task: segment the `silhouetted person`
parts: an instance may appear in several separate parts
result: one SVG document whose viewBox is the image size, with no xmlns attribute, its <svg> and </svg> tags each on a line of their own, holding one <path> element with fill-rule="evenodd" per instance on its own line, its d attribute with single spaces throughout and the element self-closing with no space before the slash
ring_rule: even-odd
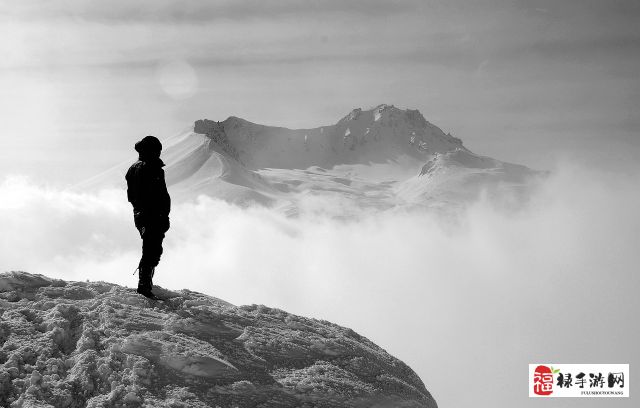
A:
<svg viewBox="0 0 640 408">
<path fill-rule="evenodd" d="M 158 299 L 152 292 L 153 285 L 152 280 L 155 268 L 158 264 L 163 251 L 162 244 L 165 234 L 169 230 L 170 197 L 167 190 L 163 168 L 164 164 L 160 158 L 162 143 L 155 136 L 147 136 L 135 144 L 135 149 L 139 154 L 139 159 L 128 169 L 126 176 L 128 201 L 133 205 L 134 221 L 142 239 L 142 256 L 138 265 L 139 279 L 137 292 L 149 298 Z"/>
</svg>

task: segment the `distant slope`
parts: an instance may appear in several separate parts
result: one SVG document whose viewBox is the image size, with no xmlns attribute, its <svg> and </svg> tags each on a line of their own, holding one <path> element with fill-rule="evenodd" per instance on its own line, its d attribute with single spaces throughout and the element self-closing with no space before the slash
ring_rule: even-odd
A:
<svg viewBox="0 0 640 408">
<path fill-rule="evenodd" d="M 192 132 L 187 134 L 182 138 L 164 149 L 162 157 L 166 165 L 165 170 L 167 184 L 172 192 L 179 198 L 190 198 L 199 194 L 212 195 L 239 204 L 259 203 L 265 205 L 269 204 L 274 200 L 268 196 L 275 192 L 258 174 L 248 169 L 236 158 L 231 147 L 227 143 L 221 128 L 207 135 Z"/>
<path fill-rule="evenodd" d="M 435 154 L 421 169 L 420 173 L 397 184 L 394 189 L 398 197 L 408 203 L 418 204 L 430 202 L 440 204 L 462 203 L 475 200 L 482 194 L 496 195 L 517 200 L 523 199 L 531 179 L 536 173 L 524 166 L 503 162 L 487 157 L 477 155 L 467 150 L 459 149 L 447 152 Z"/>
<path fill-rule="evenodd" d="M 281 310 L 255 305 L 237 307 L 218 299 L 188 290 L 177 292 L 158 289 L 159 294 L 168 298 L 167 302 L 150 301 L 127 288 L 103 282 L 69 282 L 23 272 L 0 273 L 0 405 L 15 407 L 200 407 L 340 407 L 437 407 L 435 402 L 418 376 L 409 367 L 354 331 L 328 322 L 293 315 Z"/>
</svg>

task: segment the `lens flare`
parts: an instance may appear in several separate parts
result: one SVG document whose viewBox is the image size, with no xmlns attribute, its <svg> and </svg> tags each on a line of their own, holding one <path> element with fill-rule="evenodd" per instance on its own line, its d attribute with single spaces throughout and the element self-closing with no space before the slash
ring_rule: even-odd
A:
<svg viewBox="0 0 640 408">
<path fill-rule="evenodd" d="M 176 100 L 182 100 L 190 98 L 197 92 L 198 80 L 197 74 L 193 67 L 187 62 L 183 60 L 175 60 L 161 64 L 157 70 L 157 80 L 160 87 L 167 95 Z"/>
</svg>

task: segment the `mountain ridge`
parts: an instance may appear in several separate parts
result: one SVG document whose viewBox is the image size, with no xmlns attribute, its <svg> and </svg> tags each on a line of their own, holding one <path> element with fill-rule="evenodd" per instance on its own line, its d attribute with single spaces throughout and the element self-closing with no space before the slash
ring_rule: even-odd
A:
<svg viewBox="0 0 640 408">
<path fill-rule="evenodd" d="M 382 104 L 368 110 L 354 109 L 334 124 L 312 128 L 292 129 L 258 124 L 232 115 L 220 123 L 205 119 L 197 120 L 194 125 L 194 133 L 207 134 L 224 132 L 228 141 L 239 153 L 240 160 L 253 170 L 264 168 L 296 168 L 303 169 L 311 166 L 330 167 L 341 164 L 349 164 L 375 162 L 384 162 L 405 154 L 423 161 L 428 154 L 453 150 L 457 148 L 465 149 L 461 140 L 443 132 L 440 128 L 428 122 L 418 110 L 402 110 L 392 105 Z"/>
</svg>

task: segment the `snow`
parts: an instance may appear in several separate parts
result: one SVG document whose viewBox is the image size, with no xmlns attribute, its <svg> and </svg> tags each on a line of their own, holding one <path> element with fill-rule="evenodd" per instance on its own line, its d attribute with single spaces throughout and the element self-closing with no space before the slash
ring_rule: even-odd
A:
<svg viewBox="0 0 640 408">
<path fill-rule="evenodd" d="M 131 289 L 103 282 L 69 282 L 23 272 L 0 273 L 0 405 L 10 407 L 228 407 L 290 407 L 313 406 L 341 407 L 362 406 L 435 407 L 435 403 L 419 378 L 410 368 L 368 340 L 349 329 L 328 322 L 297 316 L 280 310 L 257 305 L 237 307 L 216 298 L 187 290 L 177 292 L 156 288 L 158 294 L 166 298 L 167 302 L 155 302 L 138 295 Z"/>
<path fill-rule="evenodd" d="M 445 153 L 436 153 L 421 169 L 419 174 L 394 184 L 392 188 L 394 195 L 408 206 L 412 203 L 416 205 L 431 203 L 437 206 L 444 202 L 454 206 L 460 206 L 475 201 L 483 195 L 507 198 L 516 206 L 522 203 L 528 196 L 530 189 L 541 175 L 524 166 L 503 162 L 487 157 L 474 154 L 465 149 L 458 149 Z"/>
<path fill-rule="evenodd" d="M 377 106 L 375 110 L 374 121 L 378 121 L 381 119 L 383 111 L 386 109 L 387 105 L 384 104 Z"/>
</svg>

